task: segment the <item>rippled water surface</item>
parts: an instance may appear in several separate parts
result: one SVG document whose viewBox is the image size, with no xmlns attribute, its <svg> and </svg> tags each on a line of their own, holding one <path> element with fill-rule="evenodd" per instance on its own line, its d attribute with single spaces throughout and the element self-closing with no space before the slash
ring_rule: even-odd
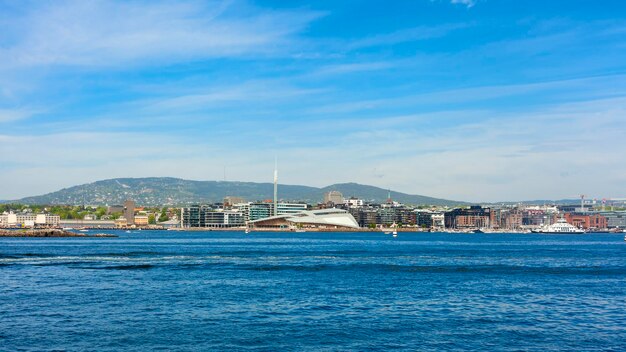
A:
<svg viewBox="0 0 626 352">
<path fill-rule="evenodd" d="M 522 351 L 568 350 L 577 351 L 626 351 L 626 243 L 621 235 L 501 235 L 402 234 L 396 239 L 384 234 L 298 233 L 285 234 L 214 232 L 147 232 L 117 233 L 121 237 L 88 239 L 0 238 L 0 350 L 89 350 L 100 351 L 191 350 L 327 351 L 378 350 L 481 350 Z"/>
</svg>

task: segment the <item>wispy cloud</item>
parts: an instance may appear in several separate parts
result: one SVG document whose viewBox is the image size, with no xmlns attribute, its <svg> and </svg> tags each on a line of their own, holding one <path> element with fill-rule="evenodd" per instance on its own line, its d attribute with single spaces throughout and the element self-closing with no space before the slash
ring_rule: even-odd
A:
<svg viewBox="0 0 626 352">
<path fill-rule="evenodd" d="M 6 123 L 24 119 L 28 118 L 40 112 L 40 110 L 34 109 L 21 108 L 13 109 L 6 109 L 0 108 L 0 123 Z"/>
<path fill-rule="evenodd" d="M 452 4 L 459 4 L 467 6 L 468 8 L 472 7 L 476 4 L 477 0 L 450 0 Z"/>
<path fill-rule="evenodd" d="M 292 36 L 322 14 L 318 12 L 292 11 L 258 11 L 251 13 L 237 10 L 237 3 L 212 1 L 207 3 L 144 2 L 76 1 L 65 1 L 49 3 L 40 3 L 36 9 L 25 9 L 19 17 L 4 21 L 12 24 L 11 29 L 0 34 L 0 42 L 5 43 L 0 50 L 0 55 L 3 59 L 2 66 L 13 65 L 93 65 L 102 66 L 133 63 L 139 60 L 146 62 L 172 62 L 183 60 L 228 57 L 253 54 L 262 55 L 275 52 L 292 40 Z M 19 33 L 19 41 L 15 38 Z"/>
<path fill-rule="evenodd" d="M 557 103 L 561 100 L 592 100 L 626 95 L 626 75 L 614 75 L 557 80 L 529 83 L 480 86 L 396 96 L 384 98 L 350 101 L 314 107 L 308 111 L 312 113 L 335 114 L 344 114 L 385 109 L 392 107 L 410 107 L 414 109 L 438 108 L 449 109 L 452 104 L 482 103 L 518 97 L 527 97 L 524 107 L 535 105 L 532 96 L 549 93 Z M 544 106 L 547 102 L 542 99 L 536 103 Z M 464 105 L 460 109 L 467 109 Z"/>
<path fill-rule="evenodd" d="M 403 43 L 438 38 L 442 37 L 454 31 L 469 27 L 472 24 L 466 23 L 452 23 L 450 24 L 446 24 L 434 26 L 422 26 L 407 28 L 390 33 L 376 35 L 365 38 L 354 40 L 347 44 L 346 49 L 351 50 L 376 46 L 386 46 Z"/>
<path fill-rule="evenodd" d="M 323 66 L 312 74 L 317 75 L 332 75 L 353 73 L 358 72 L 362 72 L 382 70 L 393 67 L 394 64 L 391 62 L 364 62 L 360 63 L 354 63 L 338 64 Z"/>
</svg>

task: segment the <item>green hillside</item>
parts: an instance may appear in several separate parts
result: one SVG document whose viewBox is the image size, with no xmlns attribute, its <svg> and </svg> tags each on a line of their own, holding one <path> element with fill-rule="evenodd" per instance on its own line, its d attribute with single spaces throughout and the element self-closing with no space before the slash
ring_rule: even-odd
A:
<svg viewBox="0 0 626 352">
<path fill-rule="evenodd" d="M 138 204 L 147 206 L 178 205 L 201 203 L 219 202 L 226 196 L 238 196 L 250 201 L 269 199 L 273 198 L 273 184 L 269 183 L 205 181 L 196 181 L 173 178 L 151 177 L 149 178 L 123 178 L 104 180 L 63 189 L 58 191 L 43 195 L 24 198 L 13 202 L 29 204 L 78 204 L 101 205 L 121 204 L 127 199 L 133 199 Z M 388 191 L 381 188 L 353 183 L 346 183 L 320 188 L 296 185 L 279 185 L 279 198 L 283 200 L 316 203 L 322 201 L 324 193 L 333 190 L 341 191 L 345 197 L 355 196 L 372 202 L 384 202 L 387 198 Z M 392 199 L 408 204 L 453 205 L 464 203 L 459 202 L 416 195 L 412 195 L 391 191 Z"/>
</svg>

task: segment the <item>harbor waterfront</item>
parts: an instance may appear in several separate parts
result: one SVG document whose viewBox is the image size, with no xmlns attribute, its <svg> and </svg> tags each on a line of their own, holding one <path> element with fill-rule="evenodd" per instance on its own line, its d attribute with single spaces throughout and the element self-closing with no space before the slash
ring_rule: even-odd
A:
<svg viewBox="0 0 626 352">
<path fill-rule="evenodd" d="M 626 245 L 621 234 L 497 234 L 400 233 L 396 239 L 381 232 L 353 233 L 313 233 L 146 231 L 103 231 L 119 238 L 0 238 L 0 270 L 3 284 L 0 288 L 0 350 L 87 350 L 110 351 L 178 350 L 191 351 L 220 350 L 419 350 L 430 351 L 453 350 L 543 351 L 548 350 L 613 351 L 626 350 Z"/>
</svg>

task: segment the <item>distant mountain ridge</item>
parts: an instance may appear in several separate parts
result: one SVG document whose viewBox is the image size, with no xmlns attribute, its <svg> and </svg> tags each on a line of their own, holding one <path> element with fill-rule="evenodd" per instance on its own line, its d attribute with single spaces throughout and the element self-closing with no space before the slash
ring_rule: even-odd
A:
<svg viewBox="0 0 626 352">
<path fill-rule="evenodd" d="M 97 181 L 92 183 L 70 187 L 54 192 L 38 196 L 28 197 L 13 201 L 18 203 L 31 204 L 73 204 L 106 205 L 121 204 L 127 199 L 132 199 L 139 205 L 151 206 L 170 205 L 180 205 L 204 203 L 221 202 L 225 196 L 238 196 L 250 201 L 269 199 L 273 198 L 273 183 L 263 183 L 228 181 L 197 181 L 166 177 L 149 177 L 147 178 L 120 178 Z M 376 187 L 354 183 L 341 183 L 321 188 L 297 185 L 279 185 L 279 199 L 287 201 L 304 201 L 310 203 L 316 203 L 323 200 L 324 193 L 333 190 L 341 192 L 346 197 L 357 197 L 367 201 L 382 202 L 387 200 L 388 190 Z M 468 203 L 391 191 L 392 199 L 406 204 L 421 205 L 459 205 Z"/>
</svg>

